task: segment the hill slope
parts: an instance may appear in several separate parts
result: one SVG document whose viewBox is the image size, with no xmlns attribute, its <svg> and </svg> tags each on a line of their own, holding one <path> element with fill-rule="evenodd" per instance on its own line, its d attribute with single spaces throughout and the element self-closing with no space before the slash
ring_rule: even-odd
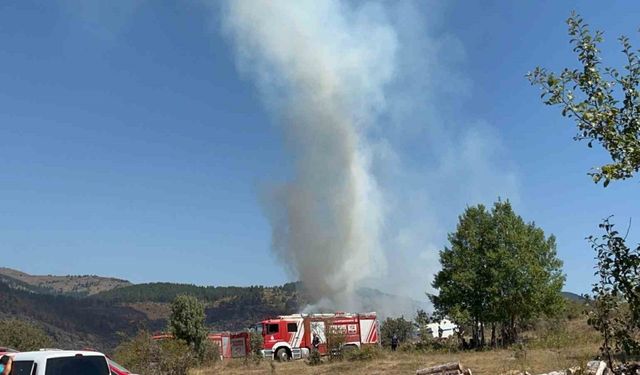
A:
<svg viewBox="0 0 640 375">
<path fill-rule="evenodd" d="M 92 295 L 125 286 L 132 285 L 129 281 L 113 278 L 92 275 L 72 276 L 32 275 L 23 272 L 8 268 L 0 267 L 0 279 L 15 288 L 40 293 L 56 294 L 80 296 Z"/>
<path fill-rule="evenodd" d="M 305 298 L 294 283 L 273 287 L 254 286 L 248 287 L 208 287 L 185 284 L 163 283 L 135 284 L 94 295 L 91 299 L 127 306 L 144 313 L 148 319 L 167 319 L 169 314 L 169 305 L 178 295 L 185 294 L 195 296 L 206 304 L 206 323 L 214 330 L 241 330 L 262 319 L 276 315 L 293 313 L 306 304 Z"/>
<path fill-rule="evenodd" d="M 64 348 L 73 348 L 92 347 L 104 350 L 112 348 L 119 342 L 121 333 L 127 335 L 134 334 L 139 328 L 158 329 L 165 325 L 163 321 L 155 322 L 148 319 L 146 315 L 130 307 L 115 305 L 95 300 L 71 297 L 59 295 L 39 294 L 28 291 L 13 289 L 4 283 L 0 283 L 0 318 L 17 318 L 30 321 L 44 328 L 54 339 L 57 346 Z"/>
</svg>

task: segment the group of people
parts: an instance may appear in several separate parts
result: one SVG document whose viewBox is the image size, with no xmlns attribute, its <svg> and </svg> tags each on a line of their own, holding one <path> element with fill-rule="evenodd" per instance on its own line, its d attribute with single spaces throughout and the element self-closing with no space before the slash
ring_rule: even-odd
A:
<svg viewBox="0 0 640 375">
<path fill-rule="evenodd" d="M 11 373 L 13 361 L 11 357 L 7 355 L 5 355 L 0 358 L 0 375 L 8 375 Z"/>
</svg>

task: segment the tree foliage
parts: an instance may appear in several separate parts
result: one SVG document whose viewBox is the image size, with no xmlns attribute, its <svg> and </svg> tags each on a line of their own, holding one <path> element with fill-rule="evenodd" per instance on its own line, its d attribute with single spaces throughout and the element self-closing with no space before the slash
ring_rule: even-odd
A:
<svg viewBox="0 0 640 375">
<path fill-rule="evenodd" d="M 412 322 L 405 319 L 404 316 L 396 318 L 388 318 L 382 322 L 380 329 L 381 338 L 383 346 L 390 346 L 392 337 L 395 335 L 398 337 L 398 341 L 401 343 L 408 341 L 412 336 L 413 331 L 414 327 Z"/>
<path fill-rule="evenodd" d="M 189 345 L 193 347 L 199 352 L 204 348 L 204 343 L 207 338 L 208 331 L 205 325 L 205 311 L 204 304 L 193 296 L 181 295 L 176 298 L 171 306 L 171 314 L 169 318 L 169 330 L 176 339 L 185 341 Z"/>
<path fill-rule="evenodd" d="M 575 119 L 578 130 L 575 140 L 587 140 L 590 148 L 594 142 L 599 143 L 610 155 L 612 162 L 597 168 L 590 174 L 596 183 L 603 181 L 606 187 L 611 180 L 625 179 L 633 176 L 640 168 L 640 92 L 638 88 L 640 81 L 640 61 L 628 38 L 622 35 L 619 39 L 626 62 L 622 71 L 614 67 L 602 67 L 599 44 L 603 42 L 603 33 L 599 31 L 592 32 L 582 18 L 574 12 L 567 20 L 569 30 L 570 42 L 581 66 L 575 69 L 566 68 L 559 73 L 550 72 L 543 68 L 537 67 L 527 75 L 532 85 L 539 85 L 542 90 L 541 98 L 546 105 L 559 105 L 562 109 L 562 115 Z"/>
<path fill-rule="evenodd" d="M 447 316 L 472 335 L 472 346 L 485 346 L 485 327 L 491 325 L 491 343 L 496 344 L 499 334 L 503 343 L 508 344 L 517 340 L 519 328 L 541 315 L 553 315 L 561 311 L 564 301 L 561 295 L 564 278 L 561 269 L 562 263 L 557 257 L 554 236 L 546 237 L 543 231 L 532 223 L 527 223 L 513 211 L 510 203 L 498 201 L 490 212 L 482 205 L 467 208 L 460 218 L 455 232 L 449 234 L 450 245 L 440 252 L 441 271 L 436 275 L 432 285 L 440 293 L 429 296 L 439 316 Z"/>
<path fill-rule="evenodd" d="M 590 313 L 588 322 L 601 333 L 603 340 L 601 352 L 608 360 L 611 368 L 613 368 L 613 356 L 621 356 L 640 355 L 640 245 L 634 249 L 628 247 L 623 238 L 608 218 L 598 226 L 605 232 L 599 237 L 590 236 L 589 240 L 596 253 L 597 265 L 596 275 L 599 279 L 593 286 L 594 302 L 594 310 Z"/>
<path fill-rule="evenodd" d="M 16 319 L 6 319 L 4 320 L 0 320 L 0 343 L 5 346 L 21 351 L 31 351 L 52 346 L 52 340 L 43 329 L 35 325 L 25 321 Z"/>
</svg>

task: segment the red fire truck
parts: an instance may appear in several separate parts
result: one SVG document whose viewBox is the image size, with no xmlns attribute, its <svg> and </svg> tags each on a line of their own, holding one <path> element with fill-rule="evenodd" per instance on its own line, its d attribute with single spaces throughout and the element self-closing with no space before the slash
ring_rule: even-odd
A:
<svg viewBox="0 0 640 375">
<path fill-rule="evenodd" d="M 264 356 L 283 361 L 307 357 L 312 347 L 312 342 L 314 334 L 318 335 L 320 339 L 319 352 L 325 355 L 327 351 L 326 342 L 326 326 L 330 325 L 334 332 L 339 332 L 345 335 L 345 347 L 358 348 L 365 345 L 379 345 L 379 326 L 375 312 L 358 314 L 354 313 L 304 314 L 287 315 L 261 321 L 253 328 L 262 334 L 264 341 L 262 353 Z"/>
</svg>

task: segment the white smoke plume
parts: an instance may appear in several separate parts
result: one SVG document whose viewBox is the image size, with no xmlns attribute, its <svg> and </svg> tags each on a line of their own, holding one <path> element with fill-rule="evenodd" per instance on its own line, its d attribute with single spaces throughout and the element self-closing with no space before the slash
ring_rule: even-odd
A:
<svg viewBox="0 0 640 375">
<path fill-rule="evenodd" d="M 340 1 L 317 1 L 313 0 L 281 1 L 256 0 L 252 1 L 229 1 L 224 8 L 224 26 L 236 49 L 242 71 L 254 77 L 266 101 L 284 127 L 287 143 L 294 158 L 294 175 L 291 181 L 272 194 L 267 205 L 273 230 L 273 248 L 292 273 L 302 281 L 313 299 L 335 307 L 348 307 L 353 291 L 361 280 L 384 270 L 384 260 L 380 243 L 383 210 L 380 192 L 370 170 L 371 156 L 366 134 L 385 105 L 384 88 L 393 76 L 396 41 L 394 30 L 386 21 L 382 9 L 374 6 L 353 7 Z"/>
<path fill-rule="evenodd" d="M 433 275 L 439 269 L 438 252 L 446 243 L 446 233 L 454 229 L 457 217 L 467 205 L 490 203 L 500 197 L 518 202 L 517 176 L 505 155 L 498 132 L 480 118 L 467 119 L 463 103 L 473 95 L 471 82 L 456 70 L 465 60 L 465 49 L 456 37 L 440 30 L 443 3 L 422 1 L 374 2 L 330 0 L 256 1 L 227 1 L 223 7 L 223 28 L 237 54 L 239 71 L 254 80 L 267 107 L 282 126 L 293 160 L 292 181 L 272 191 L 265 203 L 273 231 L 273 249 L 295 279 L 303 281 L 317 303 L 313 307 L 357 309 L 364 296 L 353 293 L 363 285 L 423 302 Z M 375 309 L 392 315 L 416 312 L 412 300 L 382 298 L 374 294 Z"/>
</svg>

